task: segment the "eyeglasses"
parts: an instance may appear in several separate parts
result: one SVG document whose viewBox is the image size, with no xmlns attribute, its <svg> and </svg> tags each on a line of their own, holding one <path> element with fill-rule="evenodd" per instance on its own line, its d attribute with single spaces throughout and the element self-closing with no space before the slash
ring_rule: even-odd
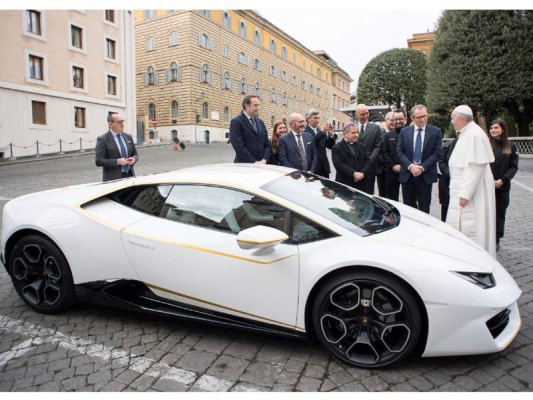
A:
<svg viewBox="0 0 533 400">
<path fill-rule="evenodd" d="M 421 116 L 413 117 L 413 119 L 424 119 L 428 117 L 428 115 L 423 115 Z"/>
<path fill-rule="evenodd" d="M 119 123 L 124 123 L 125 120 L 116 120 L 112 122 Z"/>
</svg>

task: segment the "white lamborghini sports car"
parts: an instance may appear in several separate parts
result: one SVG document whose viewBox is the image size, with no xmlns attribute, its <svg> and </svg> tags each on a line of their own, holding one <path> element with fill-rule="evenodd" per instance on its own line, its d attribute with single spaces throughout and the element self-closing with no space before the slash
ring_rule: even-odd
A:
<svg viewBox="0 0 533 400">
<path fill-rule="evenodd" d="M 247 164 L 199 166 L 172 172 L 103 183 L 84 184 L 22 196 L 7 203 L 3 209 L 2 260 L 20 297 L 33 309 L 47 314 L 62 311 L 79 299 L 129 309 L 296 337 L 316 337 L 334 356 L 357 367 L 375 368 L 390 365 L 413 353 L 424 357 L 489 353 L 503 350 L 517 334 L 521 324 L 517 302 L 521 291 L 506 270 L 477 244 L 437 219 L 402 204 L 367 195 L 327 179 L 283 167 Z"/>
</svg>

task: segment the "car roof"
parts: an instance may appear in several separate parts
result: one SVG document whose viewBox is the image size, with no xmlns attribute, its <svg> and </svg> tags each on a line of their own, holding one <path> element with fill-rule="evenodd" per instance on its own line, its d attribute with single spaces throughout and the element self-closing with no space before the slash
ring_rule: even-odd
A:
<svg viewBox="0 0 533 400">
<path fill-rule="evenodd" d="M 236 163 L 238 164 L 218 164 L 197 166 L 153 175 L 138 177 L 135 184 L 192 182 L 212 184 L 213 183 L 223 184 L 233 186 L 245 186 L 253 188 L 258 188 L 267 183 L 275 179 L 287 175 L 296 169 L 264 164 Z"/>
</svg>

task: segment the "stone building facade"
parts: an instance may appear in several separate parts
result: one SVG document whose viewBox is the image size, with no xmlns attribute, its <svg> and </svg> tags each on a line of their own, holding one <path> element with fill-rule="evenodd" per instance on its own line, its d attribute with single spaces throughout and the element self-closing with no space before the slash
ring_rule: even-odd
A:
<svg viewBox="0 0 533 400">
<path fill-rule="evenodd" d="M 293 112 L 304 112 L 310 108 L 320 109 L 323 119 L 329 119 L 339 129 L 349 118 L 337 110 L 349 104 L 349 87 L 352 80 L 324 51 L 311 51 L 254 11 L 240 10 L 135 10 L 136 53 L 137 119 L 144 129 L 147 140 L 168 140 L 177 135 L 182 140 L 190 142 L 220 142 L 225 141 L 231 119 L 240 113 L 242 100 L 246 94 L 259 94 L 262 103 L 260 115 L 269 130 L 273 127 L 274 122 L 286 118 Z M 151 120 L 157 121 L 156 132 L 152 128 Z"/>
<path fill-rule="evenodd" d="M 133 15 L 131 11 L 111 10 L 1 10 L 0 15 L 0 50 L 3 55 L 0 60 L 0 157 L 6 158 L 73 150 L 94 147 L 97 136 L 108 130 L 107 118 L 108 112 L 122 112 L 126 118 L 126 132 L 135 132 L 135 105 L 133 27 Z"/>
</svg>

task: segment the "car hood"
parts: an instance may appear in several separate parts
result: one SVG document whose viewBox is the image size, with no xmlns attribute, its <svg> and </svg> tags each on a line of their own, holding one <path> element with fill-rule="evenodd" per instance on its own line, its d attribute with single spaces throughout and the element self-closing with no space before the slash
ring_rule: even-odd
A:
<svg viewBox="0 0 533 400">
<path fill-rule="evenodd" d="M 398 245 L 407 251 L 416 252 L 425 259 L 430 260 L 430 254 L 442 256 L 449 259 L 449 270 L 464 271 L 466 267 L 470 272 L 492 273 L 499 266 L 499 262 L 474 241 L 444 222 L 418 210 L 400 203 L 389 201 L 400 211 L 401 221 L 397 227 L 388 231 L 367 237 L 373 241 L 385 241 L 390 245 Z M 424 252 L 428 253 L 428 258 L 424 257 Z M 426 267 L 433 268 L 432 264 Z"/>
</svg>

